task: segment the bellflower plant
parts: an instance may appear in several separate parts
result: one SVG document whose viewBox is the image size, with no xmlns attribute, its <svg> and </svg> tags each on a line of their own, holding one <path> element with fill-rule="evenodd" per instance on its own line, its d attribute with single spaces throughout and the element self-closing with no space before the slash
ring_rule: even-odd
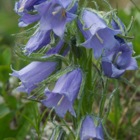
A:
<svg viewBox="0 0 140 140">
<path fill-rule="evenodd" d="M 116 138 L 119 127 L 108 130 L 110 127 L 114 127 L 117 119 L 112 117 L 117 115 L 115 114 L 118 106 L 112 106 L 112 100 L 118 105 L 118 101 L 117 104 L 115 99 L 119 99 L 119 83 L 123 81 L 132 85 L 128 80 L 124 80 L 125 72 L 129 70 L 136 70 L 138 67 L 131 41 L 125 25 L 117 15 L 116 10 L 114 10 L 106 0 L 102 1 L 109 5 L 110 11 L 101 11 L 90 6 L 86 6 L 86 4 L 79 0 L 22 0 L 16 2 L 15 11 L 20 16 L 19 25 L 23 27 L 33 23 L 31 26 L 35 27 L 29 30 L 35 29 L 34 34 L 29 39 L 24 47 L 17 49 L 16 54 L 22 58 L 22 59 L 32 62 L 17 72 L 14 69 L 11 75 L 20 79 L 21 83 L 17 89 L 21 92 L 25 92 L 28 99 L 38 101 L 40 112 L 37 122 L 35 117 L 32 122 L 34 128 L 37 134 L 34 139 L 38 139 L 40 140 L 44 138 L 54 140 L 62 139 L 71 140 L 87 140 L 91 139 L 100 140 L 112 139 L 112 136 Z M 52 133 L 47 137 L 43 135 L 43 131 L 46 125 L 50 121 L 54 125 Z M 111 137 L 109 133 L 113 134 Z"/>
</svg>

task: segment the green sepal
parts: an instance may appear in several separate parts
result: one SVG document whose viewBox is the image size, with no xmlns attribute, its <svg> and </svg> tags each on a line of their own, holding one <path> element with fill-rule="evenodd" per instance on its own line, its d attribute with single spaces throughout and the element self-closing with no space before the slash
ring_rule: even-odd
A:
<svg viewBox="0 0 140 140">
<path fill-rule="evenodd" d="M 62 55 L 56 54 L 48 56 L 44 56 L 44 54 L 36 53 L 34 53 L 29 56 L 23 55 L 25 54 L 17 51 L 15 53 L 21 58 L 24 60 L 29 61 L 40 61 L 40 62 L 55 61 L 62 60 L 67 66 L 68 64 L 68 60 L 64 57 Z"/>
<path fill-rule="evenodd" d="M 129 36 L 118 34 L 119 35 L 115 35 L 121 38 L 127 39 L 131 40 L 129 39 L 134 39 L 134 37 L 133 36 Z"/>
<path fill-rule="evenodd" d="M 129 24 L 127 28 L 126 29 L 126 33 L 130 32 L 131 28 L 132 29 L 134 22 L 134 17 L 132 16 Z"/>
</svg>

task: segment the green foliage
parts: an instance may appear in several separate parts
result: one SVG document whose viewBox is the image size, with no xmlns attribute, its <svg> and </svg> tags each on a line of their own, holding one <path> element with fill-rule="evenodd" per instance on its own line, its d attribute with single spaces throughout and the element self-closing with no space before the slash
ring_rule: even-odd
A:
<svg viewBox="0 0 140 140">
<path fill-rule="evenodd" d="M 2 53 L 0 56 L 0 61 L 1 59 L 0 64 L 0 78 L 2 82 L 7 82 L 5 81 L 9 78 L 9 74 L 7 74 L 11 72 L 10 68 L 11 58 L 11 52 L 9 51 L 12 51 L 8 48 L 6 49 L 0 49 L 0 50 Z"/>
<path fill-rule="evenodd" d="M 25 139 L 25 138 L 29 133 L 31 128 L 31 124 L 29 123 L 28 119 L 33 120 L 34 120 L 35 116 L 34 112 L 37 107 L 37 104 L 32 102 L 27 102 L 29 103 L 24 104 L 24 106 L 18 108 L 10 109 L 11 106 L 7 107 L 5 104 L 1 104 L 0 107 L 0 125 L 0 139 L 4 140 L 5 139 L 10 139 L 12 138 L 17 140 L 21 140 Z M 15 100 L 11 103 L 15 104 L 17 104 L 17 101 Z M 14 106 L 12 104 L 10 105 Z M 10 99 L 9 100 L 10 102 Z"/>
</svg>

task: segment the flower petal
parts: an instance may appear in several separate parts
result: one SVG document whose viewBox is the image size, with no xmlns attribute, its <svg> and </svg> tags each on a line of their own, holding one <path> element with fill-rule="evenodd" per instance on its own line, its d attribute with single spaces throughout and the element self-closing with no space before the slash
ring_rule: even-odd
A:
<svg viewBox="0 0 140 140">
<path fill-rule="evenodd" d="M 86 140 L 90 138 L 95 138 L 96 136 L 96 130 L 93 120 L 93 118 L 89 116 L 87 116 L 83 121 L 82 126 L 80 132 L 80 136 L 81 140 Z"/>
<path fill-rule="evenodd" d="M 68 98 L 64 95 L 57 93 L 50 92 L 50 94 L 47 94 L 47 99 L 45 99 L 41 101 L 45 106 L 50 108 L 54 108 L 56 112 L 60 117 L 64 117 L 67 111 L 68 111 L 74 116 L 76 116 L 75 112 L 72 105 L 72 102 L 68 100 Z"/>
<path fill-rule="evenodd" d="M 112 67 L 112 73 L 111 77 L 114 78 L 118 78 L 122 75 L 124 74 L 125 70 L 126 69 L 119 70 L 121 69 L 117 69 L 113 64 Z"/>
<path fill-rule="evenodd" d="M 101 123 L 97 126 L 95 126 L 94 122 L 94 118 L 92 116 L 88 115 L 87 115 L 83 121 L 82 124 L 80 132 L 80 140 L 86 140 L 90 139 L 99 140 L 104 140 L 103 132 Z"/>
<path fill-rule="evenodd" d="M 101 57 L 102 54 L 105 49 L 110 50 L 117 46 L 118 44 L 115 38 L 114 39 L 114 35 L 118 32 L 115 32 L 112 30 L 108 28 L 103 28 L 105 29 L 100 29 L 94 34 L 96 35 L 94 35 L 85 42 L 80 45 L 82 45 L 88 48 L 92 48 L 94 51 L 94 56 L 96 59 L 100 57 Z"/>
<path fill-rule="evenodd" d="M 28 25 L 37 21 L 41 18 L 40 17 L 37 13 L 36 15 L 31 15 L 27 13 L 24 13 L 20 19 L 19 22 L 19 27 L 23 27 L 28 26 Z"/>
<path fill-rule="evenodd" d="M 137 62 L 135 58 L 132 57 L 129 65 L 126 69 L 129 70 L 137 70 L 138 68 Z"/>
<path fill-rule="evenodd" d="M 73 71 L 66 74 L 60 77 L 56 83 L 54 88 L 53 91 L 54 92 L 56 92 L 62 94 L 66 93 L 65 94 L 69 99 L 69 100 L 73 102 L 77 96 L 78 93 L 81 85 L 82 79 L 82 74 L 80 69 L 75 69 L 77 70 L 73 70 Z"/>
<path fill-rule="evenodd" d="M 106 61 L 102 61 L 102 68 L 105 76 L 106 74 L 107 77 L 111 77 L 112 75 L 112 64 L 111 63 Z"/>
</svg>

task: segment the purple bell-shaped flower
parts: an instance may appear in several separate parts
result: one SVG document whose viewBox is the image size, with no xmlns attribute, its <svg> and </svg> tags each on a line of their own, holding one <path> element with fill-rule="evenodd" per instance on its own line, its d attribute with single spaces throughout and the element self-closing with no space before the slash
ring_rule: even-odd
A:
<svg viewBox="0 0 140 140">
<path fill-rule="evenodd" d="M 67 111 L 68 111 L 74 116 L 76 116 L 75 112 L 73 108 L 73 104 L 78 95 L 82 80 L 82 73 L 80 69 L 78 68 L 60 77 L 56 83 L 54 89 L 51 91 L 50 92 L 47 88 L 45 91 L 45 94 L 47 98 L 41 101 L 46 107 L 50 108 L 54 108 L 56 112 L 60 117 L 64 117 Z"/>
</svg>

